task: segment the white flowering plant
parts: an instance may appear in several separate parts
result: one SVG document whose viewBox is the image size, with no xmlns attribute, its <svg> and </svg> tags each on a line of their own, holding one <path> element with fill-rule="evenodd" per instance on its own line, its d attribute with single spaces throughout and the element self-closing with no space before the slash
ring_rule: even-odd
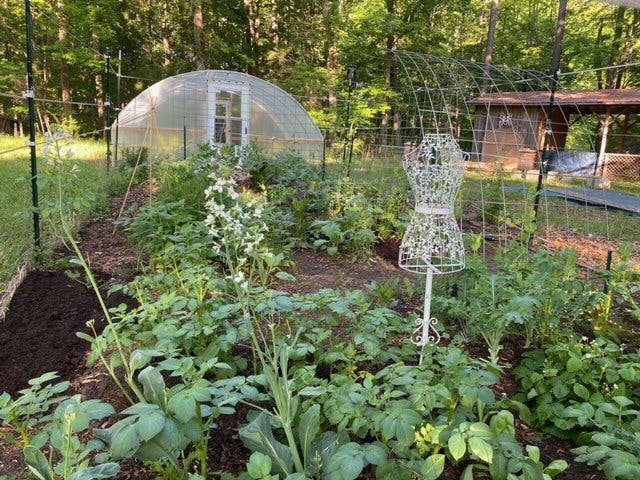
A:
<svg viewBox="0 0 640 480">
<path fill-rule="evenodd" d="M 223 264 L 227 279 L 232 281 L 239 293 L 246 292 L 255 281 L 265 285 L 268 281 L 272 270 L 282 261 L 283 257 L 270 251 L 265 241 L 268 228 L 263 218 L 264 205 L 257 199 L 246 200 L 239 192 L 240 186 L 237 179 L 245 176 L 242 171 L 243 157 L 243 149 L 234 149 L 232 153 L 227 148 L 212 151 L 211 169 L 209 176 L 211 183 L 205 192 L 207 215 L 205 221 L 213 242 L 213 253 Z"/>
</svg>

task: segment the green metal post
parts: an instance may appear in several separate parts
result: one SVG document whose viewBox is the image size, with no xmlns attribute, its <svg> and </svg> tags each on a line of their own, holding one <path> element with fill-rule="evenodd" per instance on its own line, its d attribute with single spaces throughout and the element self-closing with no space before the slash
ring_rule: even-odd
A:
<svg viewBox="0 0 640 480">
<path fill-rule="evenodd" d="M 28 102 L 29 120 L 29 142 L 31 162 L 31 182 L 32 196 L 33 218 L 34 242 L 36 254 L 36 259 L 39 254 L 41 243 L 38 185 L 37 156 L 36 153 L 36 113 L 34 87 L 33 62 L 33 51 L 32 42 L 33 34 L 32 25 L 31 4 L 30 0 L 25 0 L 26 32 L 27 68 L 27 89 L 25 96 Z"/>
<path fill-rule="evenodd" d="M 109 171 L 111 166 L 111 136 L 110 113 L 111 106 L 110 91 L 110 53 L 107 48 L 106 61 L 105 95 L 105 129 L 106 149 L 107 171 Z"/>
</svg>

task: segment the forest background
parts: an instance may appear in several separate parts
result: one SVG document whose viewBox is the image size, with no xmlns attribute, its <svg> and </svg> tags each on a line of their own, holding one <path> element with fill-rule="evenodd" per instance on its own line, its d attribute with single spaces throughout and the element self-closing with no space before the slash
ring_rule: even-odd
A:
<svg viewBox="0 0 640 480">
<path fill-rule="evenodd" d="M 391 61 L 390 48 L 551 73 L 558 26 L 565 23 L 560 68 L 564 74 L 581 71 L 581 75 L 564 75 L 562 88 L 592 89 L 640 87 L 640 64 L 636 64 L 640 30 L 640 10 L 593 0 L 158 0 L 32 0 L 35 89 L 42 126 L 50 122 L 66 124 L 68 129 L 101 135 L 108 118 L 104 100 L 110 98 L 116 110 L 152 84 L 168 76 L 200 69 L 224 69 L 246 72 L 274 83 L 299 98 L 328 136 L 340 131 L 349 87 L 347 77 L 348 66 L 355 66 L 361 106 L 351 114 L 360 116 L 357 124 L 379 130 L 379 144 L 393 144 L 394 112 L 391 96 L 398 79 L 398 66 Z M 24 120 L 28 110 L 22 94 L 26 89 L 25 2 L 21 0 L 0 0 L 0 118 Z M 606 69 L 618 65 L 632 65 L 623 69 Z"/>
</svg>

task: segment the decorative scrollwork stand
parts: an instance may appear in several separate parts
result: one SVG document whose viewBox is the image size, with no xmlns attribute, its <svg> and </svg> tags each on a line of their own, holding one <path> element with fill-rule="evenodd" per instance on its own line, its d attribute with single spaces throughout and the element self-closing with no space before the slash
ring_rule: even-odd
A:
<svg viewBox="0 0 640 480">
<path fill-rule="evenodd" d="M 448 134 L 427 134 L 416 149 L 405 155 L 403 165 L 414 193 L 415 213 L 406 231 L 400 246 L 399 266 L 408 271 L 426 275 L 425 296 L 423 318 L 419 320 L 410 340 L 421 349 L 419 363 L 422 364 L 425 346 L 429 343 L 439 343 L 440 335 L 434 327 L 438 320 L 430 316 L 433 275 L 451 273 L 461 270 L 465 265 L 464 249 L 461 232 L 454 215 L 454 204 L 462 182 L 464 171 L 464 154 L 453 137 Z"/>
</svg>

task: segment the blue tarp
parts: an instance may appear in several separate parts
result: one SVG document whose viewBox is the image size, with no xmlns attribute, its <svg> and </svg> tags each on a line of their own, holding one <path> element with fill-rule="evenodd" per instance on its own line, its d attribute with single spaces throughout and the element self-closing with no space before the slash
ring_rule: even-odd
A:
<svg viewBox="0 0 640 480">
<path fill-rule="evenodd" d="M 594 175 L 598 155 L 594 152 L 564 151 L 549 152 L 548 171 L 553 171 L 575 175 Z"/>
</svg>

